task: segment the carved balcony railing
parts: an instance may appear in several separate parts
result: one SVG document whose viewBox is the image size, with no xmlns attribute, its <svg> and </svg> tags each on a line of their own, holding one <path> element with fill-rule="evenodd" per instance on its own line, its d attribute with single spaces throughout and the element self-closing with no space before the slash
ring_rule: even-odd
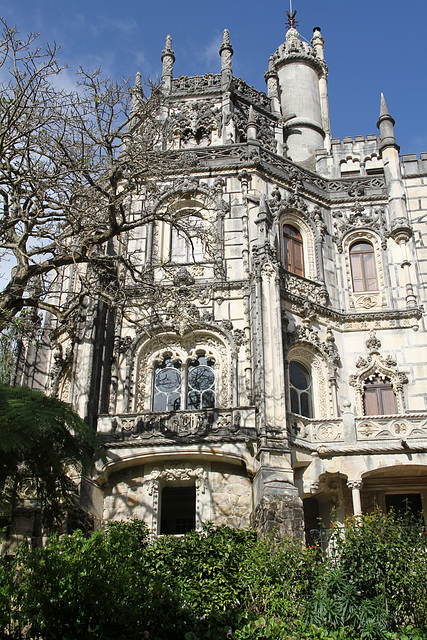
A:
<svg viewBox="0 0 427 640">
<path fill-rule="evenodd" d="M 299 297 L 314 303 L 325 305 L 327 304 L 328 296 L 325 285 L 308 279 L 290 272 L 285 270 L 281 271 L 282 277 L 283 288 L 285 295 Z"/>
<path fill-rule="evenodd" d="M 320 447 L 326 447 L 328 451 L 347 447 L 349 451 L 390 448 L 396 451 L 415 448 L 427 451 L 427 413 L 409 413 L 397 415 L 355 417 L 348 414 L 344 417 L 324 419 L 312 419 L 289 413 L 287 417 L 287 425 L 289 442 L 314 450 Z"/>
<path fill-rule="evenodd" d="M 426 439 L 427 443 L 427 413 L 422 413 L 416 414 L 407 414 L 383 416 L 371 416 L 359 417 L 355 419 L 357 438 L 358 441 L 376 441 L 388 439 L 396 439 L 405 441 L 407 438 L 412 439 Z"/>
<path fill-rule="evenodd" d="M 256 437 L 256 410 L 252 407 L 234 409 L 214 409 L 195 411 L 188 410 L 168 412 L 141 412 L 136 414 L 102 415 L 98 418 L 98 432 L 105 441 L 130 441 L 134 440 L 143 441 L 155 438 L 168 439 L 175 441 L 211 438 L 222 440 L 233 439 L 237 437 Z"/>
</svg>

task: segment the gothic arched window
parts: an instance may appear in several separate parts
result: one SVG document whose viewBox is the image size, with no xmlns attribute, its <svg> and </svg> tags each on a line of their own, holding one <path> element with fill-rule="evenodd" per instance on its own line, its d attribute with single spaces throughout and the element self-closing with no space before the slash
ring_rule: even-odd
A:
<svg viewBox="0 0 427 640">
<path fill-rule="evenodd" d="M 165 356 L 162 362 L 157 364 L 154 371 L 153 411 L 176 411 L 182 409 L 196 410 L 201 409 L 210 409 L 215 407 L 216 400 L 215 391 L 215 363 L 213 359 L 208 359 L 201 353 L 196 359 L 182 365 Z"/>
<path fill-rule="evenodd" d="M 372 244 L 366 241 L 362 241 L 354 244 L 350 247 L 350 258 L 353 292 L 378 291 L 378 282 L 376 265 L 374 248 Z"/>
<path fill-rule="evenodd" d="M 290 225 L 284 225 L 282 229 L 283 255 L 283 263 L 286 270 L 297 275 L 304 276 L 304 266 L 303 243 L 302 237 L 299 231 L 294 227 Z"/>
<path fill-rule="evenodd" d="M 381 378 L 378 375 L 366 381 L 364 385 L 363 396 L 364 415 L 380 415 L 397 414 L 397 409 L 396 396 L 391 381 L 387 378 Z"/>
<path fill-rule="evenodd" d="M 291 400 L 291 412 L 310 418 L 313 417 L 312 389 L 312 381 L 311 374 L 307 368 L 299 362 L 295 361 L 290 361 L 289 366 L 290 398 Z"/>
</svg>

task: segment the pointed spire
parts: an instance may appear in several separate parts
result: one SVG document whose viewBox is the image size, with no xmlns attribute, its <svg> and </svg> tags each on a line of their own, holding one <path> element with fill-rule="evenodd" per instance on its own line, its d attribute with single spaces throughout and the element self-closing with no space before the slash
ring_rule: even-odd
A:
<svg viewBox="0 0 427 640">
<path fill-rule="evenodd" d="M 230 57 L 230 66 L 231 64 L 231 57 L 234 53 L 230 42 L 229 31 L 228 29 L 224 29 L 223 34 L 223 39 L 220 47 L 219 54 L 223 59 L 223 51 L 226 51 L 225 50 L 230 52 L 229 59 Z"/>
<path fill-rule="evenodd" d="M 173 68 L 173 64 L 175 60 L 174 50 L 173 52 L 172 48 L 172 40 L 170 35 L 168 34 L 166 38 L 165 47 L 162 52 L 161 59 L 163 64 L 162 73 L 162 86 L 165 91 L 170 92 L 172 87 Z"/>
<path fill-rule="evenodd" d="M 232 79 L 232 63 L 233 49 L 230 42 L 229 33 L 228 29 L 224 29 L 223 34 L 223 39 L 219 50 L 219 54 L 221 57 L 221 86 L 223 91 L 229 91 Z"/>
<path fill-rule="evenodd" d="M 395 139 L 394 130 L 395 121 L 390 115 L 383 92 L 381 96 L 380 114 L 377 126 L 380 132 L 380 142 L 379 149 L 381 152 L 387 147 L 395 147 L 399 151 L 400 149 Z"/>
<path fill-rule="evenodd" d="M 141 81 L 141 73 L 137 72 L 135 77 L 135 81 L 132 90 L 132 97 L 131 112 L 135 114 L 143 98 L 143 91 Z"/>
</svg>

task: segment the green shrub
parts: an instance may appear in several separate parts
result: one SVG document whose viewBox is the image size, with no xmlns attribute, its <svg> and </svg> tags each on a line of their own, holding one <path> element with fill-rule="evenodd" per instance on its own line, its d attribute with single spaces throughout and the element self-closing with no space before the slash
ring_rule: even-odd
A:
<svg viewBox="0 0 427 640">
<path fill-rule="evenodd" d="M 82 638 L 110 640 L 247 640 L 251 639 L 326 640 L 427 640 L 426 605 L 427 557 L 425 539 L 403 519 L 377 512 L 348 522 L 340 534 L 334 535 L 335 555 L 329 556 L 291 541 L 256 540 L 254 532 L 207 525 L 203 532 L 193 532 L 179 538 L 166 536 L 150 543 L 144 523 L 111 523 L 106 530 L 87 538 L 79 532 L 61 539 L 53 537 L 47 547 L 34 550 L 23 544 L 15 558 L 3 559 L 0 565 L 0 637 L 37 640 L 78 640 Z"/>
<path fill-rule="evenodd" d="M 310 598 L 307 617 L 310 622 L 334 629 L 345 626 L 352 627 L 363 639 L 385 637 L 385 632 L 395 630 L 410 623 L 423 627 L 427 623 L 426 613 L 427 593 L 425 577 L 427 566 L 426 541 L 420 529 L 409 517 L 392 514 L 385 515 L 378 510 L 373 513 L 348 520 L 343 529 L 338 530 L 334 538 L 334 555 L 323 575 L 319 575 L 317 585 Z"/>
</svg>

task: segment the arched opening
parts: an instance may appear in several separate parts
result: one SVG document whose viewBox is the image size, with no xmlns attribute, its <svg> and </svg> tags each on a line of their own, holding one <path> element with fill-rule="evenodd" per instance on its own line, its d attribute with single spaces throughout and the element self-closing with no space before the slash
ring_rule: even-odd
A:
<svg viewBox="0 0 427 640">
<path fill-rule="evenodd" d="M 312 385 L 312 379 L 310 371 L 298 361 L 290 361 L 289 366 L 290 398 L 291 398 L 291 412 L 297 414 L 310 418 L 313 418 Z"/>
<path fill-rule="evenodd" d="M 351 246 L 349 250 L 353 291 L 357 293 L 359 292 L 374 291 L 378 291 L 378 281 L 374 247 L 372 244 L 366 241 L 362 241 L 356 243 Z"/>
<path fill-rule="evenodd" d="M 283 257 L 283 264 L 285 269 L 297 275 L 304 276 L 304 264 L 303 241 L 301 234 L 295 227 L 285 224 L 282 229 Z"/>
</svg>

